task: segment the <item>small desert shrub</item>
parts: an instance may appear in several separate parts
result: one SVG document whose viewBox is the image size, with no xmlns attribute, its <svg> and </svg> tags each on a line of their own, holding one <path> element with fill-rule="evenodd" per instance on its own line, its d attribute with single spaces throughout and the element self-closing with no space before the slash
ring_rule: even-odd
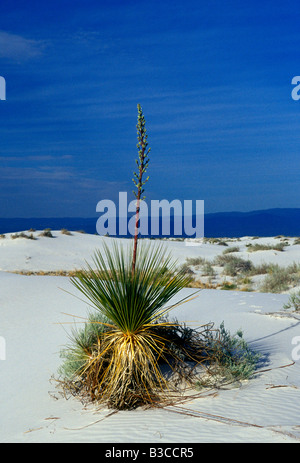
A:
<svg viewBox="0 0 300 463">
<path fill-rule="evenodd" d="M 225 329 L 223 321 L 220 326 L 219 330 L 215 331 L 211 330 L 207 330 L 205 334 L 206 336 L 205 343 L 207 351 L 215 361 L 214 375 L 211 375 L 213 381 L 214 381 L 213 376 L 220 376 L 222 380 L 226 379 L 230 381 L 235 380 L 245 380 L 250 378 L 253 374 L 261 357 L 259 353 L 254 352 L 249 346 L 243 337 L 243 334 L 241 330 L 238 331 L 232 336 L 229 331 Z M 202 387 L 206 385 L 200 378 L 198 385 Z"/>
<path fill-rule="evenodd" d="M 276 266 L 276 264 L 272 264 L 262 263 L 263 264 L 253 265 L 252 266 L 252 267 L 247 273 L 248 276 L 261 275 L 270 273 Z"/>
<path fill-rule="evenodd" d="M 2 239 L 6 238 L 5 234 L 0 234 L 0 239 Z"/>
<path fill-rule="evenodd" d="M 239 276 L 241 277 L 237 277 L 236 282 L 238 290 L 243 291 L 253 291 L 252 284 L 253 283 L 249 276 Z"/>
<path fill-rule="evenodd" d="M 89 358 L 92 356 L 99 339 L 103 336 L 104 332 L 108 330 L 106 323 L 108 321 L 100 314 L 96 312 L 89 314 L 86 322 L 82 328 L 73 328 L 69 336 L 70 344 L 66 345 L 60 352 L 60 357 L 63 361 L 62 365 L 58 368 L 58 373 L 68 381 L 72 381 L 78 376 L 78 372 L 83 370 Z"/>
<path fill-rule="evenodd" d="M 224 281 L 221 287 L 221 290 L 236 290 L 237 288 L 237 284 L 230 282 Z"/>
<path fill-rule="evenodd" d="M 218 284 L 214 284 L 210 281 L 206 282 L 201 281 L 200 279 L 192 278 L 190 283 L 186 286 L 192 288 L 211 289 L 216 289 L 218 288 Z"/>
<path fill-rule="evenodd" d="M 253 264 L 249 260 L 245 260 L 239 257 L 235 256 L 234 256 L 229 253 L 230 254 L 223 254 L 219 256 L 216 257 L 214 261 L 215 265 L 219 265 L 224 267 L 224 274 L 230 276 L 235 276 L 239 274 L 243 274 L 249 272 L 252 268 Z"/>
<path fill-rule="evenodd" d="M 263 292 L 280 293 L 287 290 L 291 287 L 294 287 L 300 284 L 300 276 L 299 267 L 297 264 L 293 264 L 287 267 L 281 267 L 277 265 L 273 265 L 271 270 L 269 274 L 265 278 L 261 286 L 260 287 L 260 291 Z"/>
<path fill-rule="evenodd" d="M 300 237 L 297 238 L 296 237 L 293 244 L 296 245 L 300 245 Z"/>
<path fill-rule="evenodd" d="M 272 245 L 268 245 L 256 243 L 254 244 L 250 244 L 246 245 L 249 252 L 254 252 L 266 250 L 270 250 L 283 251 L 286 244 L 284 243 L 280 243 Z"/>
<path fill-rule="evenodd" d="M 11 235 L 11 239 L 25 238 L 26 239 L 36 240 L 37 239 L 33 236 L 32 232 L 30 235 L 25 234 L 27 233 L 21 232 L 20 233 L 16 233 Z"/>
<path fill-rule="evenodd" d="M 224 240 L 220 238 L 204 238 L 204 243 L 216 244 L 219 245 L 228 246 L 227 242 Z"/>
<path fill-rule="evenodd" d="M 42 231 L 44 232 L 41 232 L 39 236 L 53 238 L 55 237 L 53 236 L 50 228 L 47 228 Z"/>
<path fill-rule="evenodd" d="M 61 234 L 67 235 L 70 236 L 73 234 L 68 230 L 64 228 L 62 229 L 61 230 Z"/>
<path fill-rule="evenodd" d="M 223 253 L 224 254 L 226 254 L 234 252 L 239 252 L 240 248 L 237 246 L 231 246 L 233 247 L 229 247 L 229 248 L 224 250 Z"/>
<path fill-rule="evenodd" d="M 251 261 L 242 259 L 240 260 L 232 261 L 224 265 L 224 274 L 227 275 L 231 276 L 235 276 L 239 274 L 244 274 L 250 271 L 252 267 L 252 265 Z"/>
<path fill-rule="evenodd" d="M 203 277 L 204 276 L 208 276 L 213 277 L 217 274 L 216 273 L 211 263 L 207 261 L 206 262 L 202 264 L 201 269 Z"/>
<path fill-rule="evenodd" d="M 242 285 L 250 285 L 252 284 L 252 280 L 247 276 L 245 276 L 238 278 L 237 283 L 237 284 Z"/>
<path fill-rule="evenodd" d="M 299 274 L 300 277 L 300 263 L 293 262 L 293 263 L 286 267 L 287 271 L 292 274 Z"/>
<path fill-rule="evenodd" d="M 206 261 L 204 257 L 199 256 L 197 257 L 187 258 L 186 261 L 187 264 L 191 266 L 196 266 L 203 265 Z"/>
<path fill-rule="evenodd" d="M 77 272 L 77 270 L 63 270 L 45 271 L 41 270 L 37 271 L 23 270 L 18 270 L 13 272 L 13 273 L 30 276 L 62 276 L 69 277 L 76 276 Z"/>
<path fill-rule="evenodd" d="M 184 263 L 183 265 L 182 263 L 181 270 L 184 274 L 189 274 L 191 275 L 196 273 L 190 268 L 190 266 L 186 263 Z"/>
<path fill-rule="evenodd" d="M 290 294 L 288 302 L 282 307 L 285 309 L 292 309 L 295 311 L 300 311 L 300 290 L 297 291 L 297 292 Z"/>
<path fill-rule="evenodd" d="M 191 258 L 187 258 L 185 263 L 182 265 L 181 269 L 188 273 L 192 274 L 196 273 L 190 268 L 193 267 L 200 270 L 201 269 L 202 274 L 205 276 L 215 276 L 215 271 L 211 262 L 202 257 L 198 256 L 200 257 Z"/>
<path fill-rule="evenodd" d="M 219 266 L 223 267 L 228 263 L 239 260 L 242 260 L 239 257 L 226 254 L 223 253 L 223 254 L 216 256 L 213 261 L 213 264 Z"/>
</svg>

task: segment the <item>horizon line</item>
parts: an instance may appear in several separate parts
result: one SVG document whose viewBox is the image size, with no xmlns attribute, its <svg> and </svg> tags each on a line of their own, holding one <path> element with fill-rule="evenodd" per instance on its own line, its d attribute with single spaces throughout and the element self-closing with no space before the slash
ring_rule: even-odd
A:
<svg viewBox="0 0 300 463">
<path fill-rule="evenodd" d="M 204 215 L 231 214 L 237 213 L 242 214 L 246 214 L 256 212 L 280 211 L 285 210 L 299 210 L 300 212 L 300 207 L 273 207 L 275 208 L 259 209 L 252 209 L 247 211 L 233 210 L 224 211 L 210 212 L 204 212 Z M 29 216 L 23 217 L 19 216 L 7 217 L 0 217 L 0 220 L 9 220 L 14 219 L 18 220 L 29 219 L 95 219 L 99 218 L 99 215 L 92 216 L 88 216 L 84 217 L 79 215 L 77 216 L 66 216 L 68 215 L 60 216 L 55 216 Z M 129 212 L 127 217 L 133 215 L 135 215 L 135 212 Z M 126 216 L 117 216 L 120 218 L 126 218 Z M 178 217 L 172 213 L 171 216 Z M 162 216 L 153 216 L 159 218 Z M 193 213 L 192 216 L 196 216 Z"/>
</svg>

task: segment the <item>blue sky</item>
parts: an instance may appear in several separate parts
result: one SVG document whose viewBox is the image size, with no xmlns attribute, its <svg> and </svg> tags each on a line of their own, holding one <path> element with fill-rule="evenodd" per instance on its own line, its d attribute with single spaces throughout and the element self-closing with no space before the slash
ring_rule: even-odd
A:
<svg viewBox="0 0 300 463">
<path fill-rule="evenodd" d="M 53 1 L 49 2 L 2 0 L 0 19 L 0 75 L 5 78 L 7 89 L 6 101 L 0 101 L 0 217 L 96 216 L 96 203 L 103 199 L 117 200 L 119 191 L 127 191 L 129 200 L 133 200 L 131 175 L 135 168 L 137 103 L 141 103 L 145 116 L 151 155 L 149 170 L 150 179 L 146 187 L 146 200 L 156 199 L 205 200 L 205 212 L 244 211 L 277 207 L 300 207 L 300 135 L 300 102 L 291 98 L 291 79 L 300 73 L 300 7 L 298 2 L 195 0 Z"/>
</svg>

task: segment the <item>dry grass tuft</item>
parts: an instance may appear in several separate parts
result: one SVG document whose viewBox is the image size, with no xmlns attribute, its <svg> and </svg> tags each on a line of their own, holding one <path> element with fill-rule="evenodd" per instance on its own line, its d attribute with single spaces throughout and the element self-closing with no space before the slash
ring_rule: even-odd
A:
<svg viewBox="0 0 300 463">
<path fill-rule="evenodd" d="M 47 228 L 43 230 L 44 231 L 40 233 L 39 236 L 44 237 L 54 238 L 54 236 L 53 236 L 50 228 Z"/>
<path fill-rule="evenodd" d="M 68 235 L 68 236 L 72 236 L 72 233 L 68 230 L 64 228 L 62 229 L 61 230 L 61 234 Z"/>
</svg>

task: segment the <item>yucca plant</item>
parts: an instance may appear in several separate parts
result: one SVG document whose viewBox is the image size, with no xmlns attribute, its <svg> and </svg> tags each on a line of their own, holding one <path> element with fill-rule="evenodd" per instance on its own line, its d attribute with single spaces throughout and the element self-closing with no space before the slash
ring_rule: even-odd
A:
<svg viewBox="0 0 300 463">
<path fill-rule="evenodd" d="M 137 188 L 136 223 L 133 243 L 126 249 L 114 241 L 112 250 L 103 242 L 103 250 L 97 250 L 94 255 L 92 264 L 86 264 L 86 268 L 78 272 L 69 280 L 88 301 L 94 312 L 88 319 L 83 329 L 73 331 L 71 335 L 71 345 L 62 351 L 64 362 L 60 370 L 64 380 L 60 381 L 70 392 L 104 403 L 116 409 L 130 409 L 142 405 L 151 405 L 159 403 L 165 395 L 170 402 L 170 391 L 177 393 L 180 380 L 192 385 L 195 375 L 196 367 L 200 364 L 219 361 L 217 351 L 208 345 L 208 335 L 212 330 L 210 326 L 205 326 L 200 332 L 174 322 L 169 322 L 167 316 L 170 310 L 192 297 L 184 298 L 174 305 L 168 305 L 173 297 L 182 289 L 190 284 L 192 278 L 182 269 L 178 269 L 163 244 L 144 243 L 137 245 L 140 201 L 142 200 L 143 188 L 148 179 L 142 180 L 149 161 L 144 117 L 140 105 L 138 105 L 138 146 L 139 152 L 138 169 L 134 181 Z M 170 374 L 164 374 L 165 366 Z"/>
<path fill-rule="evenodd" d="M 91 398 L 105 402 L 110 406 L 118 409 L 133 408 L 142 404 L 152 404 L 159 400 L 160 393 L 168 388 L 168 384 L 161 370 L 161 364 L 172 366 L 171 351 L 171 340 L 168 336 L 172 331 L 173 324 L 165 321 L 165 317 L 172 307 L 167 305 L 171 298 L 190 282 L 190 278 L 176 268 L 175 264 L 162 245 L 144 244 L 137 249 L 137 256 L 134 274 L 132 274 L 132 246 L 126 249 L 114 243 L 112 252 L 104 243 L 103 253 L 96 251 L 93 260 L 93 265 L 87 264 L 86 268 L 77 272 L 76 276 L 70 279 L 72 283 L 88 300 L 93 309 L 102 316 L 105 321 L 93 320 L 89 319 L 89 323 L 100 324 L 102 328 L 93 339 L 90 331 L 75 339 L 76 349 L 71 350 L 68 359 L 70 366 L 70 356 L 74 363 L 74 377 Z M 82 354 L 78 355 L 78 347 Z"/>
<path fill-rule="evenodd" d="M 91 398 L 103 401 L 118 409 L 135 407 L 140 404 L 156 402 L 159 392 L 166 389 L 167 382 L 159 367 L 162 362 L 172 365 L 169 360 L 174 335 L 171 340 L 167 338 L 172 332 L 170 323 L 166 322 L 164 317 L 170 309 L 167 304 L 181 289 L 190 283 L 190 277 L 177 269 L 161 245 L 157 246 L 150 244 L 137 247 L 140 202 L 143 198 L 144 186 L 148 179 L 143 179 L 149 163 L 149 151 L 144 116 L 140 105 L 138 105 L 138 119 L 137 128 L 139 157 L 136 161 L 139 173 L 134 173 L 134 183 L 137 188 L 136 221 L 133 243 L 126 253 L 123 248 L 114 243 L 112 253 L 105 244 L 102 253 L 98 250 L 94 255 L 93 266 L 89 265 L 70 279 L 73 285 L 87 298 L 94 309 L 104 317 L 105 321 L 94 320 L 93 325 L 99 323 L 102 327 L 94 339 L 95 331 L 87 327 L 78 333 L 73 333 L 73 346 L 64 352 L 65 362 L 64 371 L 67 377 L 72 371 L 77 385 L 88 393 Z"/>
</svg>

